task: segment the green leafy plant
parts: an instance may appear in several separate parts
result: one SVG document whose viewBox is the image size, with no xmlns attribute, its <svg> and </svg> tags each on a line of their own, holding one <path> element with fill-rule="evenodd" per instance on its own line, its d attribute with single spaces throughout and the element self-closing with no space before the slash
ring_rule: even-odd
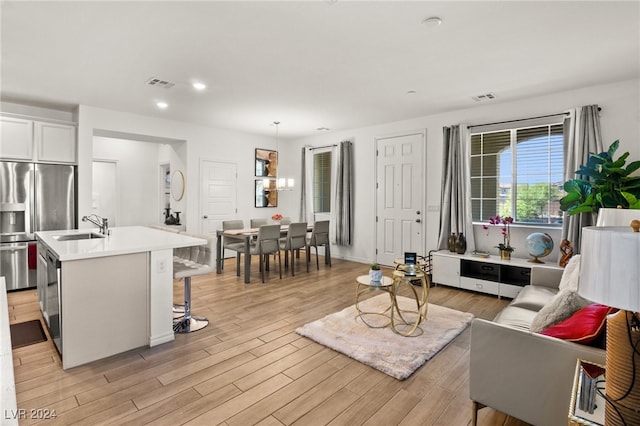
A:
<svg viewBox="0 0 640 426">
<path fill-rule="evenodd" d="M 610 145 L 607 151 L 597 154 L 590 153 L 587 163 L 581 166 L 575 173 L 579 178 L 569 180 L 563 185 L 567 195 L 560 200 L 560 209 L 566 211 L 571 215 L 582 213 L 597 212 L 601 207 L 610 208 L 620 207 L 630 209 L 640 209 L 640 176 L 631 176 L 636 170 L 640 169 L 640 161 L 634 161 L 624 167 L 630 152 L 623 153 L 619 158 L 614 160 L 614 155 L 619 146 L 619 139 Z"/>
<path fill-rule="evenodd" d="M 373 264 L 370 264 L 370 270 L 380 270 L 380 268 L 379 264 L 375 263 L 371 263 Z"/>
</svg>

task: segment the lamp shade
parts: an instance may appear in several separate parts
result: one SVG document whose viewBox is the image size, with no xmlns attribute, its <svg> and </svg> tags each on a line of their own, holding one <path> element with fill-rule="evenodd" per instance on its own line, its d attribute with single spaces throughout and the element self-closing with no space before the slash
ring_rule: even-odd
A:
<svg viewBox="0 0 640 426">
<path fill-rule="evenodd" d="M 635 232 L 629 227 L 615 227 L 601 226 L 599 227 L 586 227 L 582 229 L 579 293 L 583 297 L 594 302 L 629 311 L 636 312 L 640 311 L 640 232 Z"/>
</svg>

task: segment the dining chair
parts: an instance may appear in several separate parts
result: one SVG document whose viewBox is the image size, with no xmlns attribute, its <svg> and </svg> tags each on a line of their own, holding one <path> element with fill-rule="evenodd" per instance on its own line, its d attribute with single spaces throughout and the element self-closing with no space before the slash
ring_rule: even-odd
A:
<svg viewBox="0 0 640 426">
<path fill-rule="evenodd" d="M 279 221 L 281 225 L 288 225 L 292 223 L 292 221 L 290 217 L 284 217 Z"/>
<path fill-rule="evenodd" d="M 302 248 L 306 247 L 307 239 L 306 240 L 307 230 L 307 222 L 301 222 L 297 223 L 292 223 L 289 225 L 285 241 L 280 241 L 280 248 L 285 250 L 285 269 L 289 263 L 289 251 L 291 255 L 291 270 L 292 276 L 294 276 L 295 264 L 295 257 L 294 252 Z M 309 272 L 309 262 L 307 262 L 307 272 Z"/>
<path fill-rule="evenodd" d="M 232 239 L 228 239 L 223 237 L 223 241 L 222 254 L 221 258 L 222 260 L 221 268 L 224 269 L 225 249 L 232 250 L 236 252 L 236 257 L 237 275 L 240 276 L 240 257 L 241 253 L 244 253 L 245 247 L 244 243 L 237 240 Z M 244 224 L 243 220 L 228 220 L 222 222 L 223 231 L 231 230 L 244 229 Z"/>
<path fill-rule="evenodd" d="M 329 239 L 329 221 L 316 221 L 313 226 L 312 233 L 306 245 L 307 267 L 310 262 L 311 252 L 310 247 L 315 247 L 317 268 L 319 271 L 318 250 L 318 246 L 325 246 L 325 264 L 328 264 L 331 268 L 330 246 Z"/>
<path fill-rule="evenodd" d="M 257 219 L 250 219 L 250 227 L 253 228 L 258 228 L 263 225 L 267 225 L 268 223 L 266 218 L 259 218 Z"/>
<path fill-rule="evenodd" d="M 280 245 L 279 241 L 280 237 L 281 229 L 280 225 L 276 224 L 277 225 L 262 225 L 259 229 L 257 238 L 255 242 L 251 247 L 251 255 L 259 255 L 260 271 L 263 284 L 265 281 L 265 271 L 268 265 L 268 258 L 271 253 L 277 254 L 280 278 L 282 280 L 282 267 L 280 253 Z"/>
</svg>

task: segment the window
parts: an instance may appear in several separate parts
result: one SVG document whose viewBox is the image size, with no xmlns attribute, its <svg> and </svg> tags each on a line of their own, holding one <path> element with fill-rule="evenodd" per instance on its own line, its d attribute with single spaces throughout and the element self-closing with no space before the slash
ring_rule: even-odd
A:
<svg viewBox="0 0 640 426">
<path fill-rule="evenodd" d="M 515 222 L 537 224 L 562 224 L 562 216 L 559 200 L 563 195 L 563 145 L 564 141 L 562 124 L 546 125 L 477 133 L 471 132 L 471 186 L 472 216 L 474 221 L 485 221 L 493 215 L 512 216 Z"/>
<path fill-rule="evenodd" d="M 331 172 L 332 152 L 330 148 L 329 150 L 320 151 L 313 154 L 313 201 L 314 213 L 329 213 L 331 208 Z"/>
</svg>

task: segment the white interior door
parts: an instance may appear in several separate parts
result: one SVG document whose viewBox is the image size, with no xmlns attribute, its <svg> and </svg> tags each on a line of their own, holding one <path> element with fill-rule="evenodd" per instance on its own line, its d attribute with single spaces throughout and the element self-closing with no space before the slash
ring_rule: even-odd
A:
<svg viewBox="0 0 640 426">
<path fill-rule="evenodd" d="M 392 265 L 395 259 L 403 258 L 405 252 L 416 252 L 420 255 L 424 255 L 423 229 L 424 169 L 423 151 L 425 136 L 423 132 L 376 139 L 377 156 L 376 175 L 376 261 L 384 265 Z"/>
<path fill-rule="evenodd" d="M 201 214 L 201 224 L 200 228 L 202 233 L 215 233 L 217 229 L 221 229 L 223 220 L 236 218 L 237 210 L 237 164 L 202 160 L 200 166 L 200 183 L 201 194 L 200 198 Z"/>
<path fill-rule="evenodd" d="M 111 161 L 94 160 L 92 166 L 92 213 L 108 219 L 109 227 L 117 226 L 117 214 L 119 206 L 118 200 L 117 181 L 117 162 Z"/>
</svg>

